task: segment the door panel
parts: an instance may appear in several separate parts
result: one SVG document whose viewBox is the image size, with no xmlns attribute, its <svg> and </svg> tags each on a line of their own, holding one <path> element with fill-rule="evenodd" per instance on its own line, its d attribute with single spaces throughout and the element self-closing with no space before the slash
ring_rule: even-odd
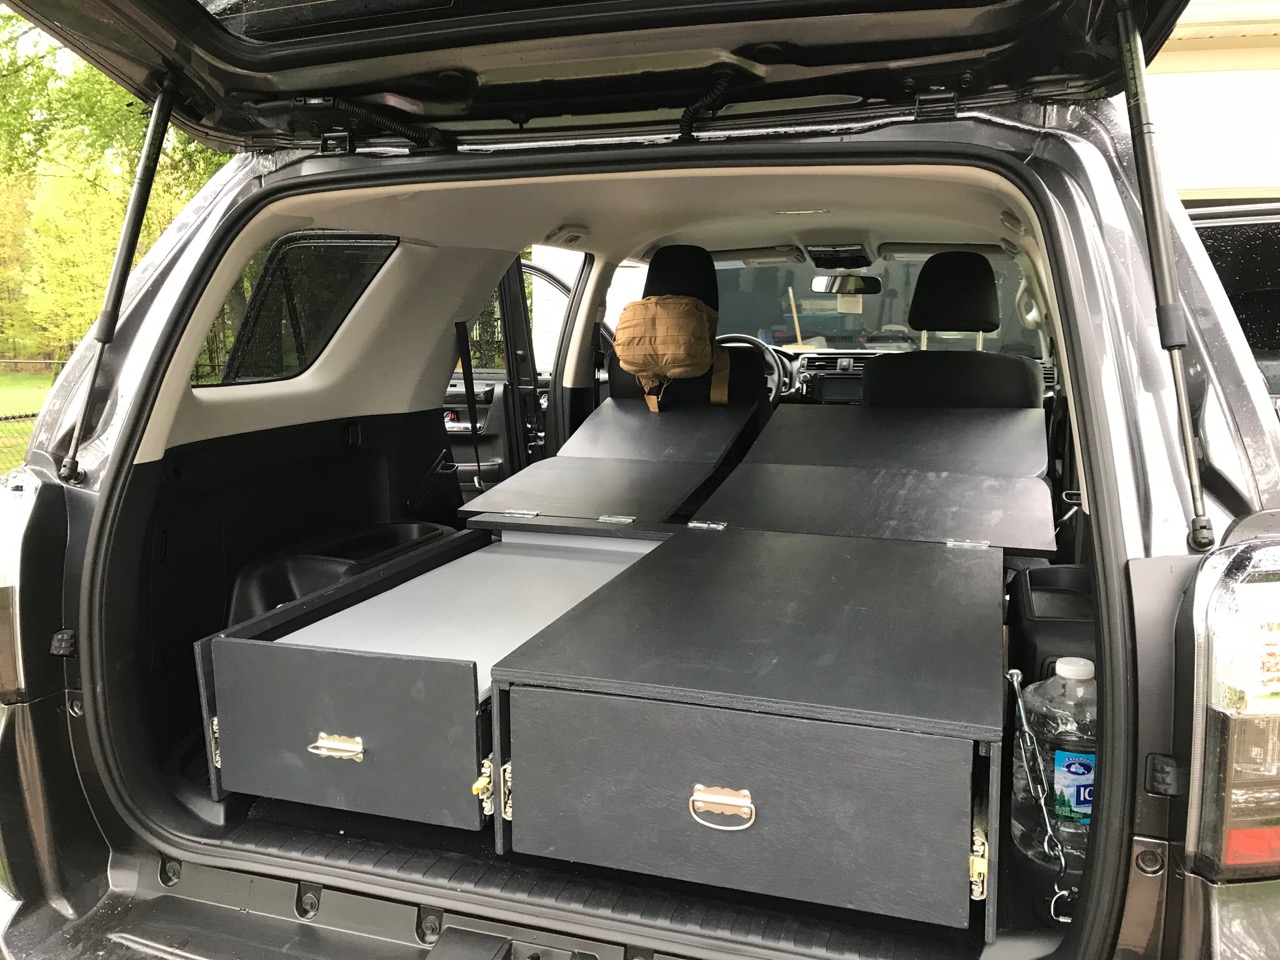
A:
<svg viewBox="0 0 1280 960">
<path fill-rule="evenodd" d="M 543 457 L 554 354 L 542 356 L 535 352 L 535 343 L 558 343 L 569 304 L 570 290 L 566 282 L 548 270 L 527 260 L 515 262 L 500 283 L 488 308 L 477 318 L 472 331 L 472 353 L 478 420 L 478 437 L 472 442 L 464 382 L 459 369 L 455 374 L 445 399 L 445 425 L 465 500 L 481 492 L 475 483 L 478 459 L 480 479 L 487 488 Z"/>
</svg>

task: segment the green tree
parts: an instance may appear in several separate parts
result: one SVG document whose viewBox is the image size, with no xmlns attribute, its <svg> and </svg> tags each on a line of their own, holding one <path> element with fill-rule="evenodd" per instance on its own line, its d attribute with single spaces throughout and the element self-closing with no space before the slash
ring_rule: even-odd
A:
<svg viewBox="0 0 1280 960">
<path fill-rule="evenodd" d="M 32 174 L 40 150 L 55 120 L 49 108 L 50 91 L 58 78 L 53 49 L 35 27 L 12 13 L 0 12 L 0 174 Z"/>
<path fill-rule="evenodd" d="M 0 355 L 17 348 L 25 356 L 63 357 L 87 330 L 99 308 L 147 126 L 149 108 L 17 16 L 0 11 L 0 202 L 6 202 L 6 218 L 0 229 Z M 140 257 L 228 157 L 209 150 L 177 130 L 169 130 L 138 247 Z"/>
</svg>

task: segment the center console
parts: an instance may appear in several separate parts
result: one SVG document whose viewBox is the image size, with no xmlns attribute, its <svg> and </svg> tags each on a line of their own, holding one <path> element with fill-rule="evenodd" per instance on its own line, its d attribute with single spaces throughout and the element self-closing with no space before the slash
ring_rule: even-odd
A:
<svg viewBox="0 0 1280 960">
<path fill-rule="evenodd" d="M 829 352 L 806 354 L 800 358 L 797 370 L 797 392 L 806 397 L 822 402 L 858 403 L 862 399 L 862 369 L 867 360 L 877 354 L 872 351 L 840 353 Z"/>
</svg>

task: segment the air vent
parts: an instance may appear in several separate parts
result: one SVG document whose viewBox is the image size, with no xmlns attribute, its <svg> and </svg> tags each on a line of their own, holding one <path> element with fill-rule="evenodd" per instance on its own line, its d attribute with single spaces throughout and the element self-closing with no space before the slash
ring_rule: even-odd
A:
<svg viewBox="0 0 1280 960">
<path fill-rule="evenodd" d="M 802 359 L 802 370 L 809 372 L 828 372 L 860 377 L 867 358 L 863 356 L 847 356 L 822 355 L 818 356 L 807 356 Z"/>
</svg>

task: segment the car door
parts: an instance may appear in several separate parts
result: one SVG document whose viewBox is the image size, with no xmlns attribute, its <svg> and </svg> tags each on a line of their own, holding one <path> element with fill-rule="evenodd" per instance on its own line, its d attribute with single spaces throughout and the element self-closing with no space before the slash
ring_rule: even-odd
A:
<svg viewBox="0 0 1280 960">
<path fill-rule="evenodd" d="M 15 0 L 10 4 L 144 101 L 154 101 L 163 87 L 172 91 L 174 122 L 203 141 L 250 150 L 303 147 L 341 154 L 367 144 L 408 143 L 418 150 L 449 152 L 463 139 L 553 139 L 556 133 L 645 128 L 687 138 L 722 119 L 737 125 L 813 119 L 818 112 L 848 118 L 898 111 L 933 116 L 1045 96 L 1068 98 L 1118 93 L 1125 76 L 1113 20 L 1091 0 L 1067 0 L 1049 5 L 1033 0 L 905 0 L 889 4 L 842 4 L 821 0 L 609 0 L 588 4 L 568 0 L 330 0 L 302 3 L 291 0 Z M 1134 7 L 1148 56 L 1159 50 L 1187 0 L 1154 0 Z"/>
<path fill-rule="evenodd" d="M 1231 302 L 1254 357 L 1267 383 L 1273 402 L 1280 414 L 1280 203 L 1192 210 L 1193 220 Z"/>
<path fill-rule="evenodd" d="M 476 431 L 472 434 L 466 383 L 459 363 L 445 397 L 445 425 L 465 500 L 545 456 L 551 371 L 572 293 L 566 280 L 548 268 L 526 259 L 517 259 L 504 276 L 486 309 L 475 319 L 470 338 L 474 396 L 477 414 Z"/>
</svg>

